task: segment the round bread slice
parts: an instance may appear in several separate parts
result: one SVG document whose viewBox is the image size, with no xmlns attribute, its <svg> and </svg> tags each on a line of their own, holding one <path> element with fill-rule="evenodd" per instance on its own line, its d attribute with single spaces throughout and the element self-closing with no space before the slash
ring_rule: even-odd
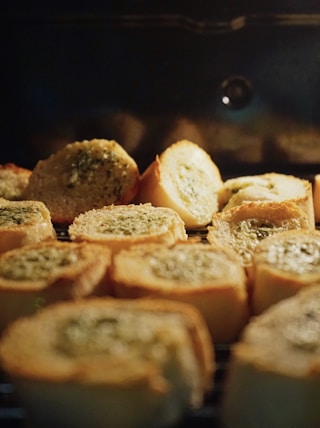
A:
<svg viewBox="0 0 320 428">
<path fill-rule="evenodd" d="M 112 140 L 94 139 L 70 143 L 46 159 L 38 162 L 33 170 L 24 193 L 24 198 L 43 201 L 50 211 L 53 223 L 62 224 L 70 224 L 77 215 L 88 210 L 111 204 L 125 204 L 130 202 L 135 196 L 138 190 L 140 177 L 137 164 L 131 156 L 116 142 Z"/>
<path fill-rule="evenodd" d="M 114 205 L 88 211 L 76 217 L 68 229 L 69 234 L 71 241 L 81 241 L 94 242 L 107 245 L 115 252 L 134 244 L 150 242 L 159 242 L 171 244 L 179 240 L 185 240 L 188 238 L 183 221 L 175 211 L 169 208 L 161 207 L 155 207 L 148 203 L 144 204 Z"/>
<path fill-rule="evenodd" d="M 208 153 L 196 144 L 187 140 L 182 140 L 170 146 L 155 159 L 141 176 L 141 180 L 140 189 L 137 197 L 137 201 L 143 203 L 149 202 L 156 206 L 162 206 L 172 208 L 178 213 L 185 223 L 186 228 L 192 228 L 204 226 L 210 222 L 212 213 L 218 211 L 218 191 L 222 186 L 222 181 L 219 169 L 210 157 Z"/>
<path fill-rule="evenodd" d="M 22 195 L 29 181 L 30 176 L 32 172 L 31 170 L 17 165 L 13 163 L 8 163 L 0 165 L 0 197 L 9 200 L 19 200 L 23 199 Z"/>
<path fill-rule="evenodd" d="M 12 201 L 0 198 L 0 253 L 26 245 L 35 244 L 44 241 L 56 239 L 56 233 L 52 223 L 50 213 L 46 206 L 41 201 Z"/>
<path fill-rule="evenodd" d="M 272 172 L 259 175 L 236 177 L 225 181 L 219 193 L 219 210 L 225 210 L 244 203 L 252 201 L 272 201 L 277 202 L 290 201 L 295 203 L 306 213 L 311 227 L 315 228 L 315 218 L 312 191 L 312 185 L 310 181 L 292 175 L 288 175 L 279 173 Z"/>
<path fill-rule="evenodd" d="M 245 329 L 240 342 L 234 345 L 232 349 L 227 377 L 224 387 L 222 410 L 223 419 L 227 428 L 282 428 L 286 427 L 303 428 L 316 428 L 320 426 L 319 402 L 320 398 L 320 285 L 305 288 L 295 295 L 272 306 L 262 314 L 252 319 Z"/>
<path fill-rule="evenodd" d="M 235 340 L 248 320 L 248 303 L 246 287 L 246 276 L 239 257 L 231 250 L 225 247 L 216 247 L 202 243 L 180 242 L 171 246 L 160 244 L 142 244 L 122 250 L 113 257 L 110 279 L 116 297 L 125 298 L 156 297 L 185 302 L 194 305 L 202 314 L 207 324 L 214 343 L 229 343 Z"/>
<path fill-rule="evenodd" d="M 287 298 L 293 295 L 302 288 L 309 286 L 314 283 L 320 282 L 320 231 L 316 230 L 304 230 L 289 230 L 268 238 L 260 242 L 255 249 L 252 260 L 251 280 L 252 286 L 252 310 L 254 314 L 259 314 L 272 305 L 280 300 Z"/>
<path fill-rule="evenodd" d="M 293 202 L 269 202 L 252 202 L 243 204 L 218 213 L 214 214 L 212 220 L 212 225 L 208 227 L 207 241 L 212 244 L 228 245 L 240 255 L 242 259 L 243 265 L 249 272 L 252 264 L 252 255 L 255 248 L 260 241 L 271 235 L 290 229 L 306 229 L 310 228 L 308 219 L 305 213 Z"/>
<path fill-rule="evenodd" d="M 111 258 L 111 253 L 108 249 L 95 244 L 75 243 L 55 241 L 30 245 L 8 251 L 0 255 L 0 333 L 11 322 L 21 316 L 32 314 L 41 307 L 62 300 L 75 300 L 92 295 L 108 293 L 108 287 L 107 276 Z"/>
<path fill-rule="evenodd" d="M 212 386 L 215 367 L 213 347 L 203 319 L 193 307 L 179 303 L 155 300 L 127 300 L 100 298 L 53 305 L 40 311 L 34 316 L 18 320 L 7 331 L 0 344 L 0 363 L 14 384 L 33 426 L 80 428 L 96 427 L 151 428 L 172 426 L 179 421 L 190 408 L 201 406 L 206 394 Z"/>
</svg>

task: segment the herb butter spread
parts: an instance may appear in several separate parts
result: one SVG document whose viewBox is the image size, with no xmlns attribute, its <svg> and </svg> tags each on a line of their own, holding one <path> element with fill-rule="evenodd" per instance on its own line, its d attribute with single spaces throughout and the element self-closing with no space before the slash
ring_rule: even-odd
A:
<svg viewBox="0 0 320 428">
<path fill-rule="evenodd" d="M 29 249 L 8 255 L 0 260 L 0 277 L 10 280 L 24 281 L 31 280 L 40 280 L 45 278 L 56 270 L 77 262 L 79 258 L 79 256 L 76 251 L 70 251 L 70 248 L 61 248 L 45 247 L 41 249 Z"/>
<path fill-rule="evenodd" d="M 262 221 L 255 219 L 247 219 L 230 225 L 233 239 L 232 245 L 241 256 L 245 263 L 249 263 L 251 259 L 254 250 L 259 242 L 263 239 L 277 232 L 284 230 L 286 230 L 285 226 L 280 227 L 276 227 L 276 225 L 271 222 L 267 221 Z"/>
<path fill-rule="evenodd" d="M 71 318 L 61 323 L 59 329 L 58 340 L 56 344 L 57 350 L 71 357 L 84 357 L 97 354 L 101 354 L 113 356 L 122 356 L 127 357 L 131 355 L 136 358 L 146 360 L 165 360 L 168 356 L 168 352 L 175 336 L 174 333 L 178 327 L 180 331 L 182 326 L 180 317 L 176 314 L 168 314 L 160 316 L 154 313 L 143 311 L 136 311 L 128 310 L 120 311 L 109 309 L 105 315 L 99 315 L 93 314 L 90 310 L 81 312 L 76 318 Z M 172 334 L 168 334 L 169 330 Z"/>
<path fill-rule="evenodd" d="M 304 307 L 302 311 L 297 313 L 284 327 L 282 332 L 284 339 L 288 342 L 290 346 L 306 351 L 314 352 L 316 351 L 320 353 L 320 304 L 315 302 L 310 301 L 309 304 Z"/>
<path fill-rule="evenodd" d="M 132 205 L 125 209 L 118 207 L 109 210 L 107 209 L 93 210 L 80 216 L 76 224 L 81 226 L 85 229 L 87 234 L 100 235 L 110 235 L 127 236 L 157 234 L 167 231 L 177 219 L 176 213 L 158 207 L 144 206 L 140 205 L 135 207 Z M 73 227 L 69 228 L 72 232 Z"/>
<path fill-rule="evenodd" d="M 301 234 L 299 239 L 293 239 L 282 240 L 274 243 L 267 249 L 266 258 L 269 264 L 273 265 L 279 269 L 289 272 L 298 274 L 311 273 L 320 273 L 320 236 L 312 238 L 310 235 L 306 235 L 305 239 L 303 239 Z"/>
<path fill-rule="evenodd" d="M 93 148 L 85 147 L 86 148 L 80 149 L 72 156 L 70 170 L 66 178 L 68 188 L 80 186 L 84 183 L 90 184 L 97 179 L 97 170 L 102 169 L 108 184 L 108 188 L 112 189 L 112 193 L 118 197 L 121 193 L 123 189 L 131 179 L 128 171 L 130 167 L 128 163 L 115 153 L 110 148 L 98 151 Z"/>
<path fill-rule="evenodd" d="M 171 279 L 178 282 L 192 284 L 197 284 L 201 285 L 205 282 L 214 280 L 223 276 L 228 269 L 228 264 L 230 261 L 225 254 L 212 251 L 205 249 L 201 252 L 198 246 L 195 250 L 192 246 L 178 246 L 167 251 L 159 249 L 154 254 L 145 254 L 145 262 L 149 264 L 151 270 L 154 275 L 160 278 L 167 279 Z"/>
<path fill-rule="evenodd" d="M 25 224 L 25 225 L 34 223 L 38 221 L 42 220 L 43 216 L 39 208 L 35 206 L 17 206 L 19 205 L 11 206 L 0 206 L 0 227 L 9 227 L 11 226 Z"/>
<path fill-rule="evenodd" d="M 141 281 L 147 287 L 152 287 L 156 284 L 161 287 L 170 289 L 178 287 L 197 288 L 218 283 L 227 284 L 231 281 L 240 280 L 241 274 L 241 262 L 237 255 L 225 248 L 218 247 L 214 248 L 210 245 L 199 243 L 177 243 L 172 246 L 166 246 L 161 244 L 145 245 L 140 245 L 121 252 L 114 258 L 114 265 L 119 281 L 128 279 L 129 282 Z M 122 270 L 122 266 L 127 266 L 128 272 Z M 137 265 L 139 268 L 132 272 Z"/>
<path fill-rule="evenodd" d="M 217 210 L 218 206 L 216 195 L 212 191 L 212 195 L 208 194 L 208 188 L 207 184 L 210 179 L 208 175 L 202 167 L 201 165 L 198 165 L 193 162 L 185 162 L 177 165 L 177 170 L 175 170 L 171 177 L 175 184 L 179 197 L 188 208 L 193 215 L 201 217 L 204 211 L 204 206 L 207 205 L 207 208 L 212 210 L 212 212 Z"/>
<path fill-rule="evenodd" d="M 291 297 L 283 300 L 277 304 L 271 307 L 252 321 L 244 331 L 243 340 L 248 343 L 253 344 L 256 348 L 261 350 L 261 359 L 265 361 L 271 359 L 276 366 L 285 372 L 288 371 L 295 376 L 304 371 L 310 363 L 308 359 L 320 354 L 320 295 L 318 286 L 310 286 Z"/>
</svg>

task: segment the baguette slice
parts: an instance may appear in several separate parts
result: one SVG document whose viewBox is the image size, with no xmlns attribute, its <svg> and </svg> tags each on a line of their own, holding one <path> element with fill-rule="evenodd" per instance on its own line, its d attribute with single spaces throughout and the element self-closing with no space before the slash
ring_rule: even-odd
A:
<svg viewBox="0 0 320 428">
<path fill-rule="evenodd" d="M 33 424 L 37 426 L 79 428 L 96 427 L 147 428 L 173 426 L 192 407 L 199 407 L 212 384 L 212 380 L 215 368 L 213 347 L 204 322 L 199 313 L 189 305 L 157 300 L 126 300 L 102 298 L 52 305 L 40 311 L 34 316 L 18 320 L 7 331 L 0 344 L 0 361 L 3 368 L 13 381 Z"/>
<path fill-rule="evenodd" d="M 77 215 L 88 210 L 111 204 L 125 204 L 130 202 L 135 196 L 138 190 L 140 177 L 137 165 L 133 158 L 114 140 L 94 139 L 70 143 L 46 159 L 38 162 L 33 170 L 24 193 L 25 199 L 33 199 L 43 201 L 49 209 L 53 222 L 59 224 L 70 224 Z"/>
<path fill-rule="evenodd" d="M 52 223 L 50 213 L 46 206 L 41 201 L 11 201 L 1 198 L 0 199 L 0 253 L 19 247 L 37 243 L 48 240 L 56 240 L 56 233 Z"/>
<path fill-rule="evenodd" d="M 295 176 L 271 172 L 259 175 L 236 177 L 225 181 L 222 188 L 219 193 L 219 210 L 225 210 L 244 203 L 252 201 L 272 201 L 277 202 L 290 201 L 295 203 L 306 213 L 311 227 L 315 228 L 315 219 L 312 190 L 312 185 L 310 181 Z"/>
<path fill-rule="evenodd" d="M 8 163 L 0 165 L 0 197 L 9 200 L 19 200 L 23 199 L 23 193 L 29 181 L 30 176 L 32 172 L 31 170 L 17 165 L 13 163 Z"/>
<path fill-rule="evenodd" d="M 259 314 L 272 305 L 280 300 L 287 298 L 295 294 L 301 289 L 320 281 L 320 231 L 316 230 L 304 230 L 291 230 L 280 233 L 275 236 L 271 236 L 260 242 L 255 249 L 252 260 L 252 282 L 253 286 L 252 307 L 253 314 Z"/>
<path fill-rule="evenodd" d="M 219 169 L 210 157 L 206 151 L 196 144 L 187 140 L 182 140 L 170 146 L 158 156 L 155 159 L 144 172 L 141 177 L 140 189 L 137 197 L 137 201 L 143 203 L 149 202 L 156 206 L 162 206 L 174 209 L 181 217 L 185 223 L 186 228 L 192 228 L 204 226 L 210 222 L 212 213 L 218 210 L 218 191 L 222 186 L 222 181 Z"/>
<path fill-rule="evenodd" d="M 227 428 L 256 428 L 258 423 L 259 428 L 282 428 L 286 427 L 303 428 L 316 428 L 320 426 L 319 400 L 320 394 L 320 286 L 316 285 L 302 290 L 294 296 L 284 300 L 272 306 L 262 314 L 252 319 L 244 331 L 241 341 L 233 347 L 226 381 L 222 407 L 223 419 Z"/>
<path fill-rule="evenodd" d="M 145 204 L 113 205 L 94 210 L 91 210 L 76 217 L 68 229 L 71 241 L 81 241 L 94 242 L 106 245 L 116 252 L 121 249 L 137 243 L 155 242 L 159 242 L 171 244 L 179 240 L 185 240 L 188 238 L 183 221 L 175 211 L 169 208 L 159 207 L 153 207 L 150 203 Z"/>
<path fill-rule="evenodd" d="M 207 241 L 214 245 L 218 244 L 227 245 L 237 252 L 241 256 L 244 267 L 249 271 L 252 264 L 252 255 L 255 248 L 260 241 L 271 235 L 290 229 L 306 229 L 310 228 L 308 219 L 305 213 L 293 202 L 252 202 L 239 205 L 222 212 L 214 214 L 212 220 L 212 225 L 208 227 Z"/>
<path fill-rule="evenodd" d="M 142 244 L 125 249 L 116 254 L 113 259 L 110 275 L 111 285 L 114 289 L 115 296 L 122 298 L 156 297 L 185 302 L 195 306 L 202 314 L 207 324 L 212 337 L 213 343 L 229 343 L 235 340 L 248 320 L 248 303 L 246 287 L 246 276 L 240 260 L 233 251 L 225 247 L 215 247 L 201 243 L 180 242 L 173 245 L 153 244 Z"/>
<path fill-rule="evenodd" d="M 108 292 L 107 278 L 111 257 L 110 251 L 106 248 L 92 244 L 53 241 L 26 246 L 3 253 L 0 257 L 0 333 L 11 322 L 21 316 L 32 314 L 40 307 L 61 300 L 74 300 L 89 296 Z"/>
</svg>

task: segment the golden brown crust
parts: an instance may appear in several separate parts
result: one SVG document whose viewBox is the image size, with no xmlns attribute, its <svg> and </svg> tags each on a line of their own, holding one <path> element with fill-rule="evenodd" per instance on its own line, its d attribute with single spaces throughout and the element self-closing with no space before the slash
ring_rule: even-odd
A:
<svg viewBox="0 0 320 428">
<path fill-rule="evenodd" d="M 31 170 L 17 165 L 13 163 L 8 163 L 0 165 L 0 197 L 9 200 L 19 200 L 23 199 L 23 194 L 24 190 L 28 184 L 32 172 Z"/>
<path fill-rule="evenodd" d="M 230 343 L 238 337 L 249 316 L 245 272 L 237 255 L 231 250 L 225 247 L 215 247 L 200 243 L 180 242 L 170 246 L 159 244 L 147 244 L 134 246 L 129 249 L 121 251 L 113 257 L 110 280 L 116 296 L 122 298 L 130 298 L 153 297 L 185 302 L 197 307 L 206 321 L 214 343 Z"/>
<path fill-rule="evenodd" d="M 60 300 L 74 300 L 92 295 L 108 293 L 108 271 L 111 261 L 111 254 L 108 249 L 94 244 L 74 243 L 55 241 L 26 246 L 3 253 L 0 257 L 0 331 L 4 329 L 9 323 L 21 316 L 31 314 L 38 310 L 39 308 Z"/>
<path fill-rule="evenodd" d="M 187 228 L 204 226 L 210 222 L 212 213 L 218 210 L 217 193 L 222 185 L 222 181 L 219 169 L 210 157 L 206 151 L 196 144 L 187 140 L 180 140 L 170 146 L 159 155 L 156 156 L 155 159 L 144 172 L 141 177 L 140 189 L 138 194 L 136 200 L 143 203 L 149 202 L 156 206 L 162 206 L 174 209 L 182 218 Z"/>
<path fill-rule="evenodd" d="M 50 213 L 46 206 L 41 201 L 11 201 L 0 198 L 0 253 L 26 245 L 35 244 L 44 241 L 56 239 L 56 233 L 52 223 Z"/>
<path fill-rule="evenodd" d="M 130 202 L 135 196 L 138 190 L 140 177 L 138 167 L 133 158 L 114 140 L 94 139 L 70 143 L 46 159 L 38 162 L 33 170 L 27 187 L 24 193 L 24 199 L 30 199 L 41 200 L 46 204 L 50 211 L 53 222 L 60 224 L 70 224 L 77 215 L 88 210 L 111 204 L 125 204 Z"/>
<path fill-rule="evenodd" d="M 79 241 L 94 242 L 106 245 L 114 251 L 118 251 L 123 248 L 139 243 L 156 242 L 160 242 L 170 244 L 180 240 L 185 240 L 188 238 L 183 221 L 175 211 L 169 208 L 161 207 L 153 207 L 150 203 L 135 205 L 136 204 L 123 205 L 116 205 L 106 206 L 100 209 L 91 210 L 76 217 L 73 222 L 69 227 L 69 235 L 72 241 Z"/>
<path fill-rule="evenodd" d="M 257 175 L 236 177 L 225 181 L 219 193 L 219 206 L 220 210 L 225 210 L 244 203 L 256 201 L 293 202 L 304 211 L 307 216 L 311 228 L 315 228 L 314 209 L 312 191 L 312 186 L 311 181 L 291 175 L 272 172 Z"/>
</svg>

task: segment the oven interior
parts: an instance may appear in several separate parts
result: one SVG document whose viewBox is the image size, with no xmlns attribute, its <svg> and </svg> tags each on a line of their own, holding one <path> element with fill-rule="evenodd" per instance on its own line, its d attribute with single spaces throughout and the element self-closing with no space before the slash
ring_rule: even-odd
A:
<svg viewBox="0 0 320 428">
<path fill-rule="evenodd" d="M 1 19 L 2 33 L 2 122 L 0 163 L 11 162 L 29 168 L 67 143 L 92 138 L 116 139 L 135 158 L 142 172 L 165 147 L 180 139 L 189 139 L 206 149 L 220 169 L 223 177 L 275 171 L 300 175 L 311 179 L 320 169 L 320 6 L 317 1 L 270 1 L 260 5 L 253 1 L 189 1 L 118 0 L 106 2 L 92 1 L 66 5 L 61 2 L 32 2 L 12 1 L 4 7 Z M 229 346 L 217 345 L 218 368 L 214 390 L 203 409 L 187 417 L 180 427 L 219 427 L 219 404 L 229 353 Z M 16 399 L 13 386 L 4 379 L 0 383 L 0 425 L 5 428 L 24 427 L 25 416 Z"/>
</svg>

